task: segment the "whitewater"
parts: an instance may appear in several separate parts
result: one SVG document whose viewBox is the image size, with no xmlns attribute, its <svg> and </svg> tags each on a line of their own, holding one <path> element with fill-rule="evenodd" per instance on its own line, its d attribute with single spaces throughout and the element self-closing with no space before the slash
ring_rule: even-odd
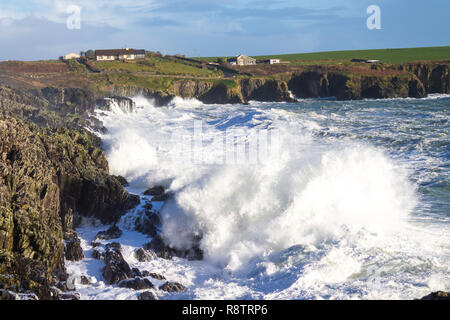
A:
<svg viewBox="0 0 450 320">
<path fill-rule="evenodd" d="M 136 107 L 131 113 L 114 103 L 110 111 L 97 110 L 95 115 L 107 129 L 107 133 L 100 133 L 112 174 L 124 176 L 129 182 L 128 191 L 140 195 L 151 186 L 164 185 L 174 196 L 165 203 L 154 203 L 162 216 L 161 234 L 167 243 L 178 248 L 189 248 L 193 235 L 202 234 L 200 246 L 204 253 L 203 261 L 157 259 L 145 263 L 136 261 L 133 252 L 152 239 L 133 230 L 133 222 L 139 208 L 123 216 L 118 226 L 125 232 L 117 241 L 122 244 L 124 257 L 131 266 L 159 273 L 186 286 L 187 292 L 175 294 L 156 292 L 160 299 L 415 299 L 438 290 L 450 291 L 450 129 L 450 96 L 434 96 L 424 99 L 401 99 L 345 101 L 309 99 L 291 103 L 251 103 L 247 105 L 206 105 L 196 100 L 175 99 L 166 107 L 156 107 L 153 101 L 140 96 L 133 97 Z M 102 261 L 93 260 L 91 243 L 97 232 L 108 228 L 92 221 L 85 221 L 78 231 L 86 257 L 82 262 L 66 262 L 71 276 L 88 275 L 93 285 L 76 287 L 83 299 L 136 299 L 137 292 L 104 284 L 101 274 Z"/>
</svg>

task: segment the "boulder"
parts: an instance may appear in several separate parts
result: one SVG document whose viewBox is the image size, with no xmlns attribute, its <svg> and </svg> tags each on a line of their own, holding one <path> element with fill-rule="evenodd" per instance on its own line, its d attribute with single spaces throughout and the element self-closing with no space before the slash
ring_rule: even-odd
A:
<svg viewBox="0 0 450 320">
<path fill-rule="evenodd" d="M 144 192 L 144 195 L 151 196 L 160 196 L 164 194 L 165 192 L 165 188 L 162 186 L 157 186 L 150 188 Z"/>
<path fill-rule="evenodd" d="M 119 287 L 123 288 L 127 288 L 137 290 L 151 289 L 154 288 L 153 284 L 147 279 L 137 278 L 133 278 L 135 279 L 124 280 L 118 283 Z"/>
<path fill-rule="evenodd" d="M 106 250 L 104 254 L 105 267 L 103 269 L 102 274 L 105 280 L 109 284 L 116 284 L 124 280 L 133 277 L 131 269 L 128 264 L 123 257 L 121 253 L 121 248 L 120 244 L 116 243 L 106 245 Z"/>
<path fill-rule="evenodd" d="M 148 301 L 157 300 L 158 300 L 158 298 L 154 292 L 150 291 L 146 291 L 141 293 L 138 295 L 138 300 Z"/>
<path fill-rule="evenodd" d="M 171 293 L 176 293 L 183 292 L 187 290 L 187 288 L 181 284 L 176 282 L 167 282 L 158 288 L 163 291 L 165 291 Z"/>
<path fill-rule="evenodd" d="M 143 249 L 145 248 L 141 248 L 137 250 L 136 250 L 134 254 L 136 259 L 140 262 L 148 262 L 154 260 L 157 256 L 154 251 Z"/>
<path fill-rule="evenodd" d="M 97 234 L 95 239 L 98 240 L 108 240 L 117 239 L 121 237 L 123 233 L 115 224 L 105 231 L 101 231 Z"/>
<path fill-rule="evenodd" d="M 147 275 L 155 279 L 160 280 L 166 280 L 166 278 L 162 275 L 155 273 L 149 273 L 149 275 Z"/>
<path fill-rule="evenodd" d="M 149 237 L 154 237 L 158 234 L 158 229 L 161 225 L 161 220 L 158 213 L 152 211 L 146 210 L 140 215 L 140 216 L 136 218 L 135 223 L 135 230 L 142 233 L 151 236 Z"/>
</svg>

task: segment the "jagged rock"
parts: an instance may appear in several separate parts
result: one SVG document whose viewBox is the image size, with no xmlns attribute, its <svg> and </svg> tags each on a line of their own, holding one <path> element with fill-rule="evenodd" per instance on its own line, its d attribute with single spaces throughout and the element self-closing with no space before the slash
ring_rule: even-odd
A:
<svg viewBox="0 0 450 320">
<path fill-rule="evenodd" d="M 136 250 L 134 254 L 136 258 L 139 262 L 148 262 L 154 260 L 157 256 L 154 251 L 143 249 L 145 248 L 141 248 L 137 250 Z"/>
<path fill-rule="evenodd" d="M 18 294 L 14 292 L 6 290 L 0 289 L 0 300 L 20 300 L 20 298 Z"/>
<path fill-rule="evenodd" d="M 192 248 L 183 250 L 172 247 L 166 244 L 162 238 L 158 235 L 153 238 L 151 242 L 144 245 L 144 249 L 154 251 L 158 257 L 165 259 L 172 259 L 172 257 L 177 257 L 184 258 L 190 260 L 203 260 L 203 251 L 199 248 L 199 243 L 201 239 L 200 237 L 194 237 L 193 245 Z"/>
<path fill-rule="evenodd" d="M 121 247 L 119 243 L 114 243 L 106 245 L 106 251 L 104 255 L 105 266 L 103 269 L 102 274 L 105 280 L 109 284 L 115 284 L 121 281 L 132 277 L 132 273 L 131 269 L 128 264 L 123 257 L 121 253 Z"/>
<path fill-rule="evenodd" d="M 142 233 L 150 236 L 151 237 L 155 237 L 158 233 L 158 229 L 161 225 L 161 220 L 158 213 L 146 210 L 146 211 L 137 218 L 136 217 L 135 224 L 135 230 Z"/>
<path fill-rule="evenodd" d="M 450 299 L 450 294 L 449 292 L 437 291 L 439 292 L 434 292 L 420 299 L 423 300 L 429 300 L 440 301 L 438 300 L 449 301 Z"/>
<path fill-rule="evenodd" d="M 104 252 L 103 248 L 97 248 L 99 249 L 94 249 L 92 252 L 92 257 L 95 259 L 100 260 L 104 260 L 105 256 L 105 252 Z"/>
<path fill-rule="evenodd" d="M 155 279 L 160 280 L 166 280 L 166 278 L 162 275 L 155 273 L 150 273 L 147 275 Z"/>
<path fill-rule="evenodd" d="M 98 240 L 106 240 L 117 239 L 121 237 L 123 232 L 115 224 L 105 231 L 101 231 L 97 234 L 95 239 Z"/>
<path fill-rule="evenodd" d="M 122 186 L 127 187 L 129 185 L 127 180 L 125 180 L 127 179 L 121 176 L 114 176 L 114 178 L 116 178 Z"/>
<path fill-rule="evenodd" d="M 81 242 L 79 238 L 75 235 L 68 240 L 66 240 L 65 247 L 65 256 L 67 260 L 72 261 L 79 261 L 83 259 L 84 257 L 83 249 L 81 247 Z"/>
<path fill-rule="evenodd" d="M 132 289 L 137 290 L 151 289 L 154 288 L 153 284 L 147 279 L 137 278 L 133 278 L 135 279 L 124 280 L 119 283 L 119 287 Z"/>
<path fill-rule="evenodd" d="M 138 300 L 147 301 L 158 300 L 158 298 L 154 292 L 150 291 L 146 291 L 144 292 L 139 294 L 138 296 Z"/>
<path fill-rule="evenodd" d="M 159 287 L 159 289 L 170 293 L 175 293 L 183 292 L 187 290 L 187 288 L 181 284 L 176 282 L 166 282 L 166 283 Z"/>
<path fill-rule="evenodd" d="M 134 277 L 140 277 L 140 278 L 144 276 L 142 275 L 141 271 L 137 268 L 132 268 L 132 273 Z"/>
<path fill-rule="evenodd" d="M 165 188 L 162 186 L 157 186 L 150 188 L 144 192 L 144 195 L 151 196 L 160 196 L 164 194 L 165 192 Z"/>
</svg>

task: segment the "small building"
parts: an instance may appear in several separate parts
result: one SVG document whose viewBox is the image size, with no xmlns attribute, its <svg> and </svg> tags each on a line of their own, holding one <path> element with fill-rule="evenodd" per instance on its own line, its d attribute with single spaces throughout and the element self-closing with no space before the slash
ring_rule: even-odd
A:
<svg viewBox="0 0 450 320">
<path fill-rule="evenodd" d="M 228 62 L 231 65 L 237 65 L 241 66 L 252 65 L 256 65 L 256 59 L 244 55 L 240 55 L 235 58 L 229 59 Z"/>
<path fill-rule="evenodd" d="M 134 60 L 138 57 L 136 57 L 136 52 L 138 52 L 139 59 L 140 58 L 145 58 L 145 50 L 138 50 L 127 48 L 123 49 L 118 49 L 100 50 L 96 50 L 95 53 L 95 60 L 100 61 L 126 60 Z"/>
<path fill-rule="evenodd" d="M 270 65 L 275 64 L 280 64 L 281 62 L 281 60 L 279 59 L 269 59 L 269 64 L 272 64 Z"/>
<path fill-rule="evenodd" d="M 81 57 L 80 54 L 74 53 L 68 53 L 70 54 L 66 54 L 64 57 L 65 60 L 78 59 Z"/>
<path fill-rule="evenodd" d="M 146 56 L 146 51 L 142 49 L 143 50 L 135 50 L 135 58 L 138 59 L 144 59 Z"/>
</svg>

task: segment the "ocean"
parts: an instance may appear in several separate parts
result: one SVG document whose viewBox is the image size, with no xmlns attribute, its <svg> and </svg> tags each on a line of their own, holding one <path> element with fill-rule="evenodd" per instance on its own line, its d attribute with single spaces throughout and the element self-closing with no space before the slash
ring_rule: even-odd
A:
<svg viewBox="0 0 450 320">
<path fill-rule="evenodd" d="M 134 220 L 141 208 L 131 210 L 118 224 L 124 233 L 120 240 L 124 257 L 131 266 L 162 274 L 169 280 L 179 282 L 189 289 L 183 293 L 156 292 L 160 299 L 415 299 L 438 290 L 450 291 L 450 95 L 432 95 L 424 99 L 398 99 L 347 101 L 328 99 L 307 99 L 292 103 L 269 103 L 251 102 L 247 105 L 205 105 L 198 101 L 175 98 L 167 107 L 155 107 L 153 101 L 135 96 L 136 109 L 129 113 L 114 104 L 110 111 L 97 110 L 95 116 L 103 122 L 108 132 L 101 134 L 111 173 L 124 176 L 129 182 L 128 191 L 141 195 L 149 187 L 164 184 L 174 195 L 167 203 L 154 203 L 162 218 L 161 234 L 168 244 L 181 248 L 189 246 L 193 235 L 202 235 L 200 246 L 204 253 L 203 261 L 156 259 L 150 262 L 138 262 L 132 252 L 151 240 L 134 230 Z M 91 243 L 97 232 L 108 228 L 93 221 L 85 221 L 78 231 L 86 257 L 82 262 L 66 262 L 70 276 L 87 275 L 93 284 L 76 287 L 83 299 L 136 299 L 137 291 L 105 284 L 101 275 L 102 261 L 93 259 Z M 150 279 L 158 287 L 160 280 Z"/>
</svg>

